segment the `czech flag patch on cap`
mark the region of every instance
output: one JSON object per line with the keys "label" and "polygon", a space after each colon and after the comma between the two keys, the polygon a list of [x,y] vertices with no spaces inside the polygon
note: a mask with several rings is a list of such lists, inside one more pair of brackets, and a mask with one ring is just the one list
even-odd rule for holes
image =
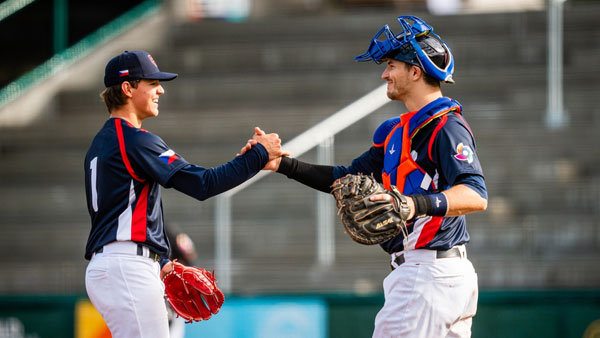
{"label": "czech flag patch on cap", "polygon": [[121,77],[130,75],[129,74],[129,70],[121,70],[120,72],[119,70],[119,76]]}

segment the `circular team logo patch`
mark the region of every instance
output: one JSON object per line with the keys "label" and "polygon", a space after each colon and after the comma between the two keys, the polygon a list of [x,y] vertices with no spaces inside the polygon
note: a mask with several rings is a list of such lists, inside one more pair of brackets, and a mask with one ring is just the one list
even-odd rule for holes
{"label": "circular team logo patch", "polygon": [[456,150],[457,152],[458,153],[453,156],[457,159],[461,161],[467,161],[469,164],[473,162],[473,152],[471,148],[468,146],[462,144],[464,143],[459,143]]}

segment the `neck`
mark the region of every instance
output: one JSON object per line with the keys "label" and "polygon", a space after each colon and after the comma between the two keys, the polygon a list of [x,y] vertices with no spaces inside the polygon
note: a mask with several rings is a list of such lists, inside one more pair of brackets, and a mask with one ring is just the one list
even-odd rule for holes
{"label": "neck", "polygon": [[420,91],[417,91],[412,95],[405,100],[404,99],[404,103],[406,107],[409,112],[416,111],[420,110],[423,107],[433,101],[443,96],[440,89],[429,86]]}
{"label": "neck", "polygon": [[123,106],[115,110],[111,111],[110,116],[112,118],[120,118],[125,120],[137,128],[141,128],[142,122],[143,120],[136,114],[126,106]]}

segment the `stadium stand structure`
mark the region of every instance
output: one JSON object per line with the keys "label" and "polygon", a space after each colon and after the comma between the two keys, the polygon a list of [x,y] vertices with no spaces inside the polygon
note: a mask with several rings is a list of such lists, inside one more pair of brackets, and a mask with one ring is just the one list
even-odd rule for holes
{"label": "stadium stand structure", "polygon": [[[598,199],[600,195],[599,146],[600,109],[594,101],[600,90],[599,78],[600,30],[596,22],[600,7],[593,3],[579,3],[565,8],[564,96],[571,123],[564,129],[550,130],[544,126],[546,103],[546,14],[541,12],[433,17],[419,12],[452,47],[456,60],[456,86],[444,85],[444,93],[459,100],[476,136],[490,196],[488,212],[467,216],[472,239],[468,253],[478,271],[481,288],[600,287],[600,232]],[[210,167],[230,160],[252,133],[254,125],[279,133],[285,142],[381,84],[382,67],[356,63],[351,59],[365,49],[373,33],[384,23],[395,24],[389,11],[338,15],[277,18],[235,23],[221,21],[173,22],[167,26],[163,45],[150,51],[163,69],[180,73],[178,80],[164,84],[167,93],[160,100],[161,116],[144,122],[144,128],[157,133],[177,152],[191,162]],[[103,87],[99,77],[97,84],[61,92],[48,108],[48,112],[28,127],[0,129],[0,256],[0,292],[83,292],[86,261],[82,258],[89,227],[83,187],[83,161],[89,142],[108,115],[97,94]],[[357,245],[344,234],[340,221],[336,219],[336,261],[331,267],[316,264],[315,214],[316,192],[280,175],[270,175],[233,197],[233,293],[246,294],[313,292],[378,292],[389,268],[386,254],[378,248]],[[195,241],[199,254],[198,265],[214,268],[214,198],[201,203],[165,188],[163,198],[167,223],[177,222]],[[390,103],[335,137],[335,163],[344,165],[369,147],[373,131],[382,121],[405,110],[401,103]],[[300,157],[315,162],[315,150]]]}

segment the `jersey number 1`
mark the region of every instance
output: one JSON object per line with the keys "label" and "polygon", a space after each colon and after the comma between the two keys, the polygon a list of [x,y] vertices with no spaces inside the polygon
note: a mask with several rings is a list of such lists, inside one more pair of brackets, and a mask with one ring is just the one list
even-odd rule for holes
{"label": "jersey number 1", "polygon": [[94,157],[90,162],[91,178],[91,183],[92,205],[93,209],[96,213],[98,210],[97,189],[96,185],[97,177],[97,161],[98,157]]}

